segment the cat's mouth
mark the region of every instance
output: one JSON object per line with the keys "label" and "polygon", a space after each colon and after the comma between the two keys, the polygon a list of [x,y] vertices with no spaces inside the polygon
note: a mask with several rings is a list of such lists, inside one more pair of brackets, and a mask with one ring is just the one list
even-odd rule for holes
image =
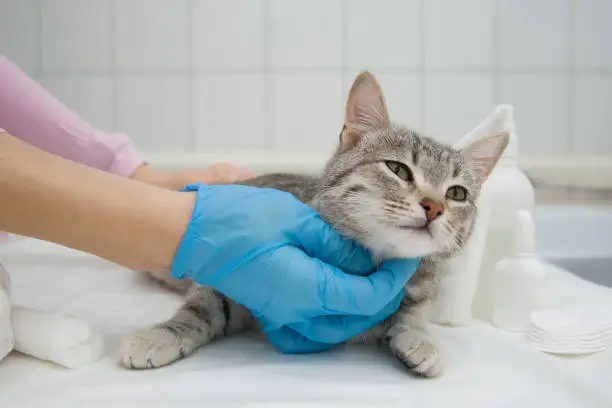
{"label": "cat's mouth", "polygon": [[399,225],[398,228],[404,231],[408,231],[412,233],[427,235],[428,237],[432,237],[431,231],[429,230],[428,225],[426,222],[425,224],[421,226],[409,225]]}
{"label": "cat's mouth", "polygon": [[397,225],[400,229],[417,230],[428,230],[428,224],[429,224],[426,218],[416,218],[412,219],[406,220]]}

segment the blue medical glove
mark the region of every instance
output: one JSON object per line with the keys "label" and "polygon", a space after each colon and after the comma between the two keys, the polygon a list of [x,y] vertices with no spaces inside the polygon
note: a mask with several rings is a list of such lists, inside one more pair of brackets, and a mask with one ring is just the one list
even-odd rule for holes
{"label": "blue medical glove", "polygon": [[[412,262],[400,261],[402,267],[384,267],[368,276],[375,268],[367,251],[353,242],[342,237],[313,210],[289,194],[277,190],[240,186],[209,186],[197,184],[187,186],[185,191],[197,191],[197,198],[190,224],[176,255],[172,268],[172,276],[178,278],[187,277],[203,285],[211,286],[251,310],[264,324],[264,330],[269,332],[287,327],[303,336],[316,335],[315,341],[330,343],[338,342],[338,330],[360,332],[393,314],[390,305],[398,296],[418,265],[418,259]],[[318,318],[326,316],[366,317],[370,319],[346,319],[339,323],[331,317],[326,325]],[[328,327],[328,333],[320,327]]]}
{"label": "blue medical glove", "polygon": [[308,322],[288,325],[266,333],[271,344],[281,352],[290,354],[319,352],[327,350],[335,345],[346,341],[382,321],[397,310],[405,294],[401,293],[378,313],[372,316],[322,316],[313,318]]}

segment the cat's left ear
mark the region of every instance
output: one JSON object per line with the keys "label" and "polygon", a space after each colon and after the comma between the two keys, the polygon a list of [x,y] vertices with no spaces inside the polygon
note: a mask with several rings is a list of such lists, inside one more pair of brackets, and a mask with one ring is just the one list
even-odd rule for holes
{"label": "cat's left ear", "polygon": [[472,170],[476,178],[476,182],[480,184],[484,183],[502,155],[509,141],[509,134],[506,132],[501,132],[478,140],[467,146],[461,151],[467,164]]}

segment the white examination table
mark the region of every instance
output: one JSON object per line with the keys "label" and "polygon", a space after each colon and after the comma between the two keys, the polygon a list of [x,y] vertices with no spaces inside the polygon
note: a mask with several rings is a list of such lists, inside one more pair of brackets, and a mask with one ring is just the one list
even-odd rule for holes
{"label": "white examination table", "polygon": [[[92,324],[104,334],[107,345],[106,357],[90,366],[77,370],[64,369],[14,352],[0,365],[0,407],[155,407],[280,406],[336,406],[471,407],[546,407],[553,408],[576,407],[585,408],[612,407],[612,351],[584,357],[563,358],[545,354],[524,343],[518,336],[502,332],[481,321],[466,328],[435,327],[435,331],[448,356],[448,369],[441,378],[428,380],[411,377],[394,359],[377,350],[365,347],[341,348],[317,355],[295,356],[280,355],[260,337],[227,339],[201,349],[191,358],[158,370],[132,371],[121,368],[115,356],[119,340],[126,333],[169,317],[180,303],[180,299],[145,282],[140,275],[117,267],[94,257],[49,244],[23,239],[13,245],[4,261],[13,279],[13,301],[17,305],[71,314]],[[561,270],[551,269],[551,282],[560,303],[579,296],[592,300],[612,298],[612,292],[581,280]]]}

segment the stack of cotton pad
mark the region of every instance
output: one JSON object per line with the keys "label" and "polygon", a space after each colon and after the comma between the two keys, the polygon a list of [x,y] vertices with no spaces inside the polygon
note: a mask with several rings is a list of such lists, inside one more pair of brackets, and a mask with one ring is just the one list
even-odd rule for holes
{"label": "stack of cotton pad", "polygon": [[556,354],[588,354],[603,351],[612,345],[612,305],[594,305],[561,309],[539,310],[532,313],[530,323],[525,333],[526,341],[543,351]]}

